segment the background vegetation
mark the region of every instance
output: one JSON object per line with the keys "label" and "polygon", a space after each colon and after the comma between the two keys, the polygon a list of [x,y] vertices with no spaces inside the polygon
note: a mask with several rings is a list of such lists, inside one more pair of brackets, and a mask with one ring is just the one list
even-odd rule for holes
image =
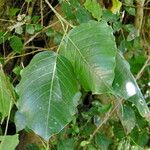
{"label": "background vegetation", "polygon": [[[135,150],[150,149],[150,128],[149,124],[150,118],[149,106],[150,100],[150,18],[150,0],[58,0],[1,0],[0,3],[0,122],[0,150],[43,150],[47,149],[70,150],[78,149],[91,150]],[[49,83],[49,94],[42,96],[48,87],[43,83]],[[41,96],[41,99],[37,101],[36,96]],[[33,84],[34,79],[38,79],[36,83]],[[48,76],[42,77],[45,72]],[[56,112],[56,107],[61,113]],[[60,100],[56,95],[61,96]],[[32,93],[34,89],[37,93]],[[52,106],[52,112],[49,106]],[[41,61],[44,59],[48,61]],[[50,127],[50,129],[44,129]]]}

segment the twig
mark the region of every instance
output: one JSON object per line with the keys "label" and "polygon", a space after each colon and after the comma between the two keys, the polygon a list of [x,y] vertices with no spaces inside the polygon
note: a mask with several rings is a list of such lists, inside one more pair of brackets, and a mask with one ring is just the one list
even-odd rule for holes
{"label": "twig", "polygon": [[145,10],[149,10],[150,8],[150,7],[146,7],[142,6],[144,7],[140,6],[129,5],[125,3],[123,3],[121,4],[128,7],[137,8],[141,8]]}
{"label": "twig", "polygon": [[74,26],[70,23],[56,11],[49,2],[48,0],[45,0],[45,2],[51,9],[53,11],[60,22],[65,32],[65,28],[63,23],[64,23],[69,26],[73,28]]}
{"label": "twig", "polygon": [[54,23],[49,25],[49,26],[46,27],[42,30],[38,32],[25,42],[24,45],[25,46],[33,40],[33,39],[46,30],[51,27],[58,23],[60,21],[58,21],[54,22]]}
{"label": "twig", "polygon": [[43,17],[44,19],[43,14],[43,0],[40,0],[40,7],[41,19],[41,24],[43,27]]}
{"label": "twig", "polygon": [[5,137],[7,133],[8,127],[10,116],[12,105],[12,100],[9,105],[9,110],[7,119],[6,124],[4,135],[4,137]]}
{"label": "twig", "polygon": [[107,113],[105,117],[101,123],[94,131],[90,137],[89,141],[91,141],[93,138],[97,133],[102,126],[109,118],[112,114],[118,107],[120,104],[121,103],[117,103],[117,105],[111,110]]}
{"label": "twig", "polygon": [[30,53],[27,53],[20,55],[9,57],[4,58],[6,59],[5,63],[6,63],[12,59],[26,56],[31,54],[35,54],[34,53],[42,51],[55,49],[57,46],[55,46],[50,48],[46,48],[32,47],[26,47],[23,49],[37,49],[37,50],[29,52]]}
{"label": "twig", "polygon": [[12,20],[0,19],[0,21],[7,22],[16,23],[16,21]]}
{"label": "twig", "polygon": [[145,63],[141,69],[138,73],[136,77],[136,80],[138,80],[141,76],[143,72],[148,65],[150,65],[149,63],[150,59],[150,55],[145,62]]}

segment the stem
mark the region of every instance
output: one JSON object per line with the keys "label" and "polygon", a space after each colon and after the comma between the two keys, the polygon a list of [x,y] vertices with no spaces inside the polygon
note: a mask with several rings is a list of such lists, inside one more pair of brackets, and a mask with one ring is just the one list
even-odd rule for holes
{"label": "stem", "polygon": [[12,104],[12,100],[10,103],[8,116],[7,118],[6,125],[5,129],[4,136],[6,136],[8,128],[8,125],[10,117],[11,110]]}
{"label": "stem", "polygon": [[136,80],[138,80],[141,76],[146,67],[149,65],[150,57],[150,55],[141,69],[138,73],[136,77]]}
{"label": "stem", "polygon": [[94,131],[90,137],[89,141],[91,141],[97,133],[102,126],[109,118],[116,109],[117,109],[120,104],[119,102],[113,109],[108,112],[101,123]]}
{"label": "stem", "polygon": [[33,36],[24,43],[24,47],[25,46],[29,43],[40,34],[45,31],[49,28],[57,24],[59,22],[57,21],[55,22],[54,23],[47,26],[42,30],[33,35]]}
{"label": "stem", "polygon": [[140,35],[140,33],[142,25],[144,12],[143,9],[144,11],[144,6],[145,0],[136,0],[137,9],[136,13],[135,22],[135,26],[138,31],[138,35]]}
{"label": "stem", "polygon": [[71,24],[58,13],[52,6],[49,2],[48,0],[45,0],[45,2],[51,9],[53,11],[60,22],[64,30],[65,30],[64,26],[63,22],[64,23],[69,26],[73,28],[75,27]]}

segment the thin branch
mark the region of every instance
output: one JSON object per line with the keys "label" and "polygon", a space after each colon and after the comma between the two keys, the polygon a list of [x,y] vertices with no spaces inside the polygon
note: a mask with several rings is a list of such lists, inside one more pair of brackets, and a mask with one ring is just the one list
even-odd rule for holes
{"label": "thin branch", "polygon": [[43,17],[44,19],[43,12],[43,0],[40,0],[40,7],[41,19],[41,24],[43,27]]}
{"label": "thin branch", "polygon": [[145,10],[149,10],[150,8],[150,7],[146,7],[142,6],[144,7],[140,6],[129,5],[125,3],[123,3],[121,4],[127,7],[137,8],[141,8]]}
{"label": "thin branch", "polygon": [[49,2],[48,0],[45,0],[45,2],[55,14],[58,19],[60,22],[65,32],[65,28],[63,23],[64,23],[69,26],[73,28],[74,28],[74,25],[73,25],[69,22],[56,11]]}
{"label": "thin branch", "polygon": [[49,25],[42,30],[33,35],[33,36],[24,43],[24,47],[25,46],[29,43],[40,34],[45,31],[49,28],[57,24],[58,23],[60,22],[58,21],[54,22],[54,23]]}
{"label": "thin branch", "polygon": [[145,63],[141,69],[138,73],[136,77],[136,80],[138,80],[142,75],[145,69],[148,65],[150,65],[149,63],[150,59],[150,55],[145,62]]}
{"label": "thin branch", "polygon": [[89,141],[91,141],[93,138],[97,133],[104,123],[108,122],[107,121],[117,108],[119,107],[120,103],[117,103],[115,107],[107,113],[100,125],[96,128],[90,137]]}
{"label": "thin branch", "polygon": [[37,52],[48,50],[52,50],[56,48],[58,46],[55,46],[50,48],[46,48],[32,47],[26,47],[23,49],[37,49],[37,50],[29,52],[30,53],[27,53],[15,56],[8,57],[4,58],[6,59],[5,63],[6,63],[12,59],[26,56],[32,54],[33,54]]}
{"label": "thin branch", "polygon": [[15,22],[17,21],[12,20],[0,19],[0,21],[5,22],[17,23]]}

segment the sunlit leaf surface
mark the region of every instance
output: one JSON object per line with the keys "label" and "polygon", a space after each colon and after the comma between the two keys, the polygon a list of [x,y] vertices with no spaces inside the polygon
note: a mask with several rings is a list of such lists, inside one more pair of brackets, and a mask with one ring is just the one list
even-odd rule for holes
{"label": "sunlit leaf surface", "polygon": [[116,94],[117,95],[122,98],[126,100],[128,100],[132,102],[137,108],[142,116],[148,118],[146,119],[150,120],[150,112],[147,105],[139,88],[134,77],[133,76],[130,71],[130,67],[128,63],[123,57],[120,53],[118,53],[116,59],[115,79],[113,84],[114,90]]}
{"label": "sunlit leaf surface", "polygon": [[114,79],[114,75],[115,61],[116,51],[115,38],[114,38],[112,29],[108,26],[106,22],[103,21],[99,22],[94,21],[90,21],[90,22],[83,24],[82,24],[70,31],[68,35],[66,37],[60,51],[62,55],[64,55],[72,64],[74,68],[76,76],[86,91],[91,91],[96,94],[110,92],[111,90],[112,83]]}
{"label": "sunlit leaf surface", "polygon": [[16,114],[16,123],[18,130],[22,129],[26,126],[42,137],[47,141],[52,135],[57,133],[61,130],[71,121],[72,117],[76,111],[77,103],[80,97],[80,94],[78,84],[74,75],[73,69],[71,65],[64,57],[57,54],[53,52],[41,52],[34,57],[29,65],[23,70],[21,74],[22,78],[17,88],[17,92],[20,97],[18,101],[18,111]]}

